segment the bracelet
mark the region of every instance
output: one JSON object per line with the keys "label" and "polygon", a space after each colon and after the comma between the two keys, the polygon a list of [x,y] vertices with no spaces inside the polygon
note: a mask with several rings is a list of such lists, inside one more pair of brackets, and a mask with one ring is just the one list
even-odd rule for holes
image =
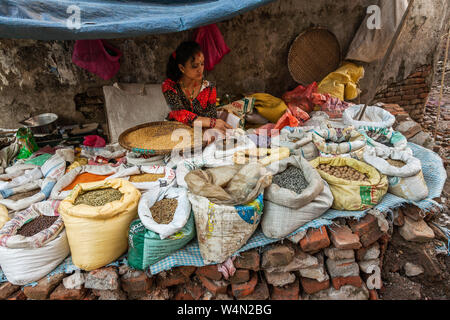
{"label": "bracelet", "polygon": [[210,128],[214,128],[216,125],[216,119],[214,118],[210,118]]}

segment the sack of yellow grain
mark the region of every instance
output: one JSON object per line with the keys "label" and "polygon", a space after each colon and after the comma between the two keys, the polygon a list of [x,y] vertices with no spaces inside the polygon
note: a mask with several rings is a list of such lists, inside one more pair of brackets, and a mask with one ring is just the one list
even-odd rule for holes
{"label": "sack of yellow grain", "polygon": [[[84,270],[90,271],[106,265],[114,261],[128,250],[128,232],[131,221],[137,217],[137,209],[141,194],[130,182],[122,179],[112,179],[105,181],[78,184],[73,190],[69,197],[62,201],[59,207],[59,212],[63,218],[72,255],[73,264]],[[80,199],[76,199],[88,192],[111,189],[119,191],[122,195],[109,202],[98,194],[92,201],[96,201],[95,206],[85,203],[77,204]]]}
{"label": "sack of yellow grain", "polygon": [[[334,158],[329,158],[319,157],[309,163],[318,171],[321,176],[329,185],[334,198],[332,208],[337,210],[352,211],[360,211],[369,209],[378,204],[387,192],[388,188],[388,183],[387,176],[381,174],[373,167],[363,162],[350,158],[344,158],[340,157]],[[354,172],[355,178],[348,178],[348,172]],[[343,170],[344,167],[346,172],[342,174],[338,170]],[[325,166],[325,169],[319,169]]]}

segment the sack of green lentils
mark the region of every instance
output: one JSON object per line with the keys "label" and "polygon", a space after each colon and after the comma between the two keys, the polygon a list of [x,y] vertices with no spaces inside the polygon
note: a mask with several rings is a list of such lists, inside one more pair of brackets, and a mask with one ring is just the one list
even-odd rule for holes
{"label": "sack of green lentils", "polygon": [[161,238],[161,235],[146,228],[140,219],[135,220],[131,223],[129,231],[129,237],[128,262],[129,266],[139,270],[144,270],[150,266],[161,260],[187,245],[195,236],[195,231],[194,216],[191,212],[188,221],[180,230],[166,238]]}

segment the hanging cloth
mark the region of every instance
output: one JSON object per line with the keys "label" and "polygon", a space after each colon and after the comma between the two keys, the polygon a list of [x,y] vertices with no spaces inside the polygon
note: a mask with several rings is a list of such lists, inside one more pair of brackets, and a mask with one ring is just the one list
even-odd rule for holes
{"label": "hanging cloth", "polygon": [[120,67],[119,60],[122,55],[121,51],[115,48],[103,40],[76,40],[72,57],[72,62],[78,66],[95,74],[105,80],[111,79],[118,71]]}
{"label": "hanging cloth", "polygon": [[205,58],[205,69],[209,71],[213,70],[214,66],[220,62],[224,56],[230,52],[230,50],[227,46],[221,33],[216,24],[212,24],[210,25],[204,26],[196,29],[194,35],[195,42],[199,44],[204,54]]}

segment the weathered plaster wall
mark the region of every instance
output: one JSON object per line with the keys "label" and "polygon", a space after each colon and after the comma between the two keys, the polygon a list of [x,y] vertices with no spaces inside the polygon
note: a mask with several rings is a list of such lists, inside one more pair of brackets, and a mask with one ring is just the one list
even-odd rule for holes
{"label": "weathered plaster wall", "polygon": [[[74,41],[0,40],[0,127],[7,128],[17,127],[20,120],[42,112],[56,112],[65,123],[84,123],[94,121],[105,122],[105,116],[101,101],[87,102],[83,97],[96,99],[94,95],[85,94],[90,90],[116,82],[134,82],[159,83],[164,80],[166,62],[169,55],[181,41],[189,39],[193,33],[189,30],[180,33],[157,35],[128,39],[114,39],[108,41],[124,52],[119,73],[109,81],[104,81],[71,63],[71,57]],[[218,24],[227,44],[232,50],[213,71],[205,76],[217,83],[219,96],[225,93],[238,94],[248,92],[265,92],[278,96],[296,86],[288,71],[287,56],[289,48],[296,36],[309,27],[320,26],[329,28],[338,38],[344,56],[359,25],[364,18],[366,7],[374,2],[373,0],[318,1],[294,0],[280,0]],[[434,64],[438,40],[448,20],[449,6],[447,0],[416,0],[416,6],[396,48],[383,78],[383,85],[403,79],[419,66]],[[375,83],[374,64],[366,67],[366,76],[361,84],[363,89]]]}

